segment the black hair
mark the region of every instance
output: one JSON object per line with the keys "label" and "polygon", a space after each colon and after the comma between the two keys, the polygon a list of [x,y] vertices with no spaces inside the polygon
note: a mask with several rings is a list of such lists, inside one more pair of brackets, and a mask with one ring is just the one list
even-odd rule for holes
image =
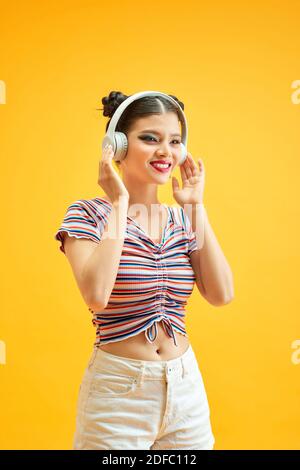
{"label": "black hair", "polygon": [[[154,114],[161,114],[167,112],[173,112],[177,114],[179,121],[180,117],[178,107],[163,96],[158,95],[156,96],[152,96],[145,96],[138,99],[129,104],[122,114],[118,122],[115,130],[123,133],[126,135],[134,124],[137,119]],[[128,96],[119,91],[111,91],[108,96],[102,97],[102,103],[104,107],[99,109],[103,111],[103,115],[110,118],[106,125],[106,133],[112,117],[119,106]],[[184,103],[178,100],[178,98],[173,95],[168,95],[176,101],[184,111]],[[119,164],[121,162],[115,162]]]}

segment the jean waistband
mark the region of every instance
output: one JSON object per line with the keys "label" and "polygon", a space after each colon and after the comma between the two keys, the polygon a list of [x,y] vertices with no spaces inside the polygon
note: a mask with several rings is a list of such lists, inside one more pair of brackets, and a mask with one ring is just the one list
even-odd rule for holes
{"label": "jean waistband", "polygon": [[161,379],[167,376],[174,375],[181,375],[183,376],[188,373],[193,373],[198,367],[197,360],[191,345],[189,345],[188,349],[180,356],[174,359],[163,361],[156,361],[140,360],[114,355],[96,347],[93,352],[88,364],[88,369],[97,372],[130,376],[135,377],[148,377],[152,379]]}

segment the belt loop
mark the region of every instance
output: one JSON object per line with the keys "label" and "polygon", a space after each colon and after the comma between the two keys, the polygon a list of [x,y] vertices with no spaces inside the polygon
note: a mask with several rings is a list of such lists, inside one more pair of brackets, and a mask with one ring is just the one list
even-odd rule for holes
{"label": "belt loop", "polygon": [[142,385],[144,378],[145,366],[145,362],[143,361],[141,365],[141,367],[140,371],[138,375],[139,380],[138,380],[140,385]]}
{"label": "belt loop", "polygon": [[183,381],[188,373],[188,369],[186,364],[185,363],[184,358],[181,358],[182,372],[182,379]]}

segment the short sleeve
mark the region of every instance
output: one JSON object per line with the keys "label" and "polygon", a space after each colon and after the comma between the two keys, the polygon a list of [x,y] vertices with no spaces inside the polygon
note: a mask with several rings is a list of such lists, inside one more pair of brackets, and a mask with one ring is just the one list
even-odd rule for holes
{"label": "short sleeve", "polygon": [[197,245],[196,234],[192,229],[191,223],[187,214],[185,213],[183,208],[181,208],[182,216],[184,224],[184,228],[185,228],[188,240],[188,255],[190,255],[193,251],[198,249]]}
{"label": "short sleeve", "polygon": [[107,211],[106,204],[100,204],[94,199],[92,200],[78,200],[69,205],[66,212],[60,227],[55,234],[54,239],[60,241],[60,249],[65,255],[64,244],[64,237],[63,233],[66,232],[69,236],[77,238],[85,238],[98,243],[100,242],[105,226],[107,218]]}

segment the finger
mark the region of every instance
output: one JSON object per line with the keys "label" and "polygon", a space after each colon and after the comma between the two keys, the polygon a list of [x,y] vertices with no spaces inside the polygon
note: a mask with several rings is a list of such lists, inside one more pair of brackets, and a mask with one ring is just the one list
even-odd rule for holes
{"label": "finger", "polygon": [[190,162],[189,154],[187,154],[187,157],[185,161],[186,165],[186,173],[189,179],[190,178],[192,177],[192,173],[191,169]]}
{"label": "finger", "polygon": [[192,173],[191,169],[189,165],[189,163],[187,163],[186,174],[187,172],[188,179],[189,179],[193,176]]}
{"label": "finger", "polygon": [[108,151],[108,156],[111,158],[113,158],[114,154],[114,152],[111,146]]}
{"label": "finger", "polygon": [[191,169],[193,176],[196,176],[198,171],[198,168],[194,160],[190,154],[188,155]]}
{"label": "finger", "polygon": [[104,149],[104,155],[103,153],[104,160],[103,158],[104,163],[108,164],[111,160],[112,156],[114,155],[113,152],[112,148],[108,146],[108,147]]}
{"label": "finger", "polygon": [[186,162],[184,162],[181,166],[180,164],[181,177],[183,182],[187,181],[188,179],[188,177],[186,171]]}
{"label": "finger", "polygon": [[172,183],[173,191],[176,191],[180,189],[179,184],[177,178],[173,177],[172,178]]}
{"label": "finger", "polygon": [[100,161],[101,163],[105,161],[107,157],[108,149],[108,148],[106,145],[102,150],[102,155]]}
{"label": "finger", "polygon": [[106,145],[103,149],[103,155],[108,155],[111,149],[112,149],[111,145]]}
{"label": "finger", "polygon": [[200,158],[199,157],[198,162],[200,173],[204,173],[205,171],[203,160]]}

